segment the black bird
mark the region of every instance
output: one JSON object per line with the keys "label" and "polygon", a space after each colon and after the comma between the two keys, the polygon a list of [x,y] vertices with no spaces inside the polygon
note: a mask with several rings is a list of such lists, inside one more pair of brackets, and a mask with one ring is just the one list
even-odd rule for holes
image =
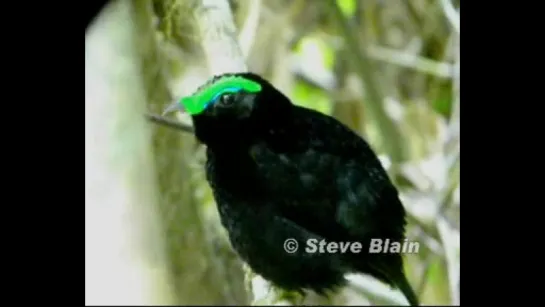
{"label": "black bird", "polygon": [[[366,141],[334,118],[309,109],[294,105],[288,98],[262,77],[252,73],[237,73],[216,76],[198,89],[192,96],[184,98],[174,106],[192,114],[196,138],[207,146],[206,175],[216,201],[222,224],[228,232],[231,244],[242,259],[257,273],[282,289],[298,291],[309,289],[321,294],[345,285],[345,273],[364,273],[401,290],[411,305],[418,305],[418,300],[404,274],[401,254],[370,254],[367,249],[372,238],[387,239],[394,242],[403,242],[406,223],[404,208],[398,197],[398,193],[376,155]],[[361,242],[364,247],[361,253],[310,253],[305,251],[305,243],[309,239],[324,240],[328,242]],[[284,250],[284,243],[289,237],[299,242],[299,250],[290,254]]]}

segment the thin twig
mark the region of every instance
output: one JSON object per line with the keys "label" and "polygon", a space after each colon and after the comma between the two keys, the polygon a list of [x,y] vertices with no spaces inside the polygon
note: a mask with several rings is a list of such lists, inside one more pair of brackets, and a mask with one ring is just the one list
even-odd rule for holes
{"label": "thin twig", "polygon": [[437,221],[437,227],[441,236],[446,256],[445,258],[447,263],[448,279],[452,305],[460,305],[460,300],[459,295],[458,286],[460,271],[460,265],[459,261],[458,256],[457,246],[459,246],[459,234],[449,226],[445,219],[440,217]]}
{"label": "thin twig", "polygon": [[429,280],[428,275],[430,271],[432,260],[433,262],[434,255],[429,253],[424,261],[424,266],[422,270],[420,281],[417,288],[417,296],[422,297],[426,288],[427,284]]}
{"label": "thin twig", "polygon": [[417,55],[406,52],[400,51],[394,49],[377,46],[370,46],[366,49],[370,58],[376,60],[398,65],[404,67],[411,68],[417,71],[425,73],[442,78],[452,78],[454,67],[450,63],[440,62]]}
{"label": "thin twig", "polygon": [[181,123],[178,121],[172,120],[156,114],[152,114],[148,113],[149,114],[145,114],[146,119],[147,119],[151,122],[167,127],[189,133],[194,133],[194,131],[192,127],[188,125]]}
{"label": "thin twig", "polygon": [[460,20],[459,13],[450,1],[451,0],[440,0],[441,8],[442,8],[445,15],[449,21],[455,31],[459,34],[460,32]]}

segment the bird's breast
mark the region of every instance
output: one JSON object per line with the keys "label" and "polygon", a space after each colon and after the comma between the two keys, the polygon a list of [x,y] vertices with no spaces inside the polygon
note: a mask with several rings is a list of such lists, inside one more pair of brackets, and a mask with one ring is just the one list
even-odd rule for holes
{"label": "bird's breast", "polygon": [[287,205],[294,203],[309,202],[313,203],[326,201],[333,202],[336,197],[335,176],[337,161],[331,157],[312,150],[296,153],[275,152],[270,148],[262,144],[257,144],[235,154],[231,153],[227,154],[209,153],[206,170],[209,183],[217,197],[230,198],[245,202],[266,203],[272,202],[281,205]]}

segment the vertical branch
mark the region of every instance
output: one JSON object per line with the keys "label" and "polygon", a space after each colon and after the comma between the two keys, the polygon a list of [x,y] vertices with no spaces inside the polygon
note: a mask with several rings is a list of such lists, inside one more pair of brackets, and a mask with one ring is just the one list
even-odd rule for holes
{"label": "vertical branch", "polygon": [[238,39],[244,58],[247,58],[253,46],[259,25],[259,22],[262,5],[261,0],[253,0],[248,3],[249,7],[246,20],[238,36]]}
{"label": "vertical branch", "polygon": [[385,112],[383,105],[384,98],[376,79],[372,72],[372,68],[369,59],[361,49],[359,41],[354,30],[344,16],[336,1],[326,1],[330,8],[334,18],[338,23],[343,34],[349,55],[349,60],[353,63],[355,71],[361,79],[363,86],[366,90],[367,96],[365,100],[368,111],[369,117],[378,127],[384,139],[384,146],[390,158],[395,162],[399,162],[403,160],[404,154],[404,149],[399,132],[392,121]]}
{"label": "vertical branch", "polygon": [[[171,280],[175,290],[177,305],[217,305],[224,304],[237,305],[246,303],[239,298],[235,297],[226,285],[229,283],[222,266],[218,264],[220,258],[213,250],[199,203],[194,198],[190,160],[183,157],[194,157],[194,135],[182,134],[153,124],[152,134],[155,157],[154,161],[160,194],[158,204],[160,208],[167,242],[168,259],[172,275]],[[139,44],[137,49],[141,54],[144,85],[147,90],[148,109],[158,112],[166,107],[171,101],[164,64],[152,24],[152,9],[150,0],[133,0],[135,7],[136,25],[139,35]]]}
{"label": "vertical branch", "polygon": [[[243,72],[247,71],[247,66],[245,62],[244,56],[238,44],[236,30],[233,19],[232,13],[227,0],[200,0],[195,11],[196,19],[200,40],[205,56],[210,73],[214,75],[232,72]],[[276,291],[266,282],[258,276],[252,276],[255,274],[247,274],[247,284],[254,296],[254,300],[259,297],[271,304],[292,305],[283,298],[281,292]],[[256,293],[265,289],[266,294],[264,298]],[[262,282],[254,282],[258,280]]]}
{"label": "vertical branch", "polygon": [[448,225],[444,218],[439,218],[437,221],[437,227],[441,236],[446,255],[445,259],[447,264],[448,280],[451,299],[452,305],[459,305],[460,301],[458,284],[460,279],[460,272],[459,249],[459,234]]}
{"label": "vertical branch", "polygon": [[86,34],[85,57],[85,129],[86,156],[85,161],[86,182],[85,187],[86,209],[85,262],[86,304],[97,305],[154,305],[171,303],[167,275],[167,269],[162,255],[163,243],[156,217],[155,196],[149,132],[143,117],[145,94],[142,90],[142,83],[135,42],[136,35],[133,24],[132,1],[118,0],[107,6]]}
{"label": "vertical branch", "polygon": [[454,6],[450,1],[451,0],[440,0],[440,4],[443,11],[448,20],[452,26],[455,32],[459,34],[460,32],[460,20],[459,13]]}
{"label": "vertical branch", "polygon": [[199,5],[196,10],[196,20],[200,36],[200,42],[204,51],[210,73],[214,75],[230,72],[242,72],[247,71],[245,60],[237,40],[236,29],[228,1],[224,0],[199,0]]}
{"label": "vertical branch", "polygon": [[460,126],[460,43],[460,34],[454,34],[454,47],[455,51],[454,58],[453,80],[452,93],[452,108],[451,117],[449,121],[449,126],[448,137],[445,146],[448,152],[459,150]]}

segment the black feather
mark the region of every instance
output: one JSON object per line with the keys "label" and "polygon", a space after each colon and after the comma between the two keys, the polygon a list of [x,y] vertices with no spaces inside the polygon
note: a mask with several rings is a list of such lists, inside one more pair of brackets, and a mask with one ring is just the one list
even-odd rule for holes
{"label": "black feather", "polygon": [[[264,89],[258,94],[239,93],[235,95],[231,112],[206,112],[193,118],[197,138],[207,145],[206,175],[215,197],[223,226],[227,229],[232,246],[254,271],[281,288],[300,291],[308,288],[322,294],[345,284],[344,273],[357,272],[369,274],[392,286],[400,288],[412,305],[418,305],[418,301],[404,275],[401,254],[367,254],[367,248],[372,238],[390,239],[398,242],[404,240],[405,224],[405,211],[398,197],[398,193],[371,147],[362,138],[335,119],[312,110],[293,105],[290,100],[260,76],[250,73],[243,73],[238,75],[260,83]],[[303,245],[309,239],[332,241],[360,241],[364,247],[363,252],[358,254],[306,253]],[[286,253],[282,244],[289,238],[298,240],[300,249],[294,253]],[[250,116],[236,116],[236,111],[243,104],[252,106]],[[224,76],[215,76],[208,84],[215,81]]]}

